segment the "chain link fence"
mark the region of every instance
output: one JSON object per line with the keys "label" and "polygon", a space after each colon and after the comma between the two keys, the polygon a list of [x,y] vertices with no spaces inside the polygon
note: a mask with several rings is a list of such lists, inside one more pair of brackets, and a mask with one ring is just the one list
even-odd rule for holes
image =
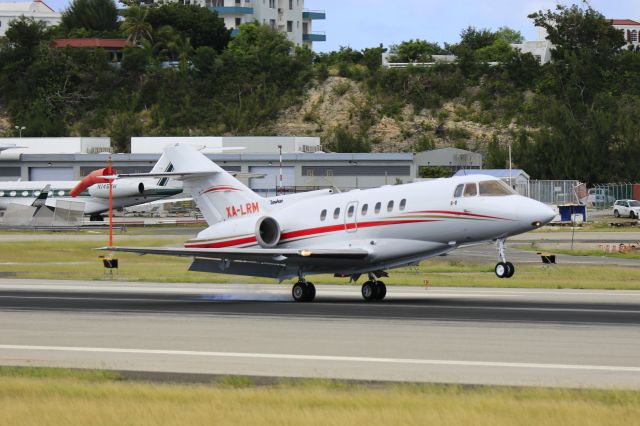
{"label": "chain link fence", "polygon": [[608,183],[606,184],[596,184],[591,188],[588,191],[587,199],[585,204],[596,209],[607,209],[611,208],[616,200],[623,199],[633,199],[633,189],[634,185],[631,183]]}
{"label": "chain link fence", "polygon": [[576,180],[530,180],[526,185],[526,191],[523,185],[517,188],[518,192],[529,197],[546,204],[552,204],[556,205],[561,204],[575,203],[579,202],[576,192],[576,188],[581,184]]}

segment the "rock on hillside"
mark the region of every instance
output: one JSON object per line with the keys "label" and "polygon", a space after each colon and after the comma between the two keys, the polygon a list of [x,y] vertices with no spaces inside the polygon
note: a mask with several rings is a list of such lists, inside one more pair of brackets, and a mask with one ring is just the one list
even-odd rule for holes
{"label": "rock on hillside", "polygon": [[508,127],[481,123],[491,121],[484,118],[478,106],[469,107],[457,102],[446,103],[436,112],[425,110],[416,112],[411,105],[385,105],[361,88],[360,83],[341,77],[329,77],[326,81],[317,84],[309,89],[302,104],[283,111],[273,125],[272,134],[291,136],[320,136],[323,145],[330,145],[335,128],[341,126],[353,133],[364,135],[370,144],[373,152],[407,152],[423,150],[432,147],[456,146],[484,152],[488,142],[495,137],[504,143],[510,136]]}

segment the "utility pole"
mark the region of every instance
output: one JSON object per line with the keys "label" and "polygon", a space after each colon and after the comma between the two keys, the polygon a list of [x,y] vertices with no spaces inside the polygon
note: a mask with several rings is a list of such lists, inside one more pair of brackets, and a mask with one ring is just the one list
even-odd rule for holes
{"label": "utility pole", "polygon": [[[279,153],[279,191],[281,196],[283,193],[283,178],[282,173],[283,175],[282,162],[282,145],[278,145]],[[278,193],[275,194],[278,195]]]}

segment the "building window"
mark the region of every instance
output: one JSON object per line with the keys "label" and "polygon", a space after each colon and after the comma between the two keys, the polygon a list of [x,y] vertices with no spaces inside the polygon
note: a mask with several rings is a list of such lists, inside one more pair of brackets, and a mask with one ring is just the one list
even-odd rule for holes
{"label": "building window", "polygon": [[377,202],[375,205],[374,211],[376,215],[377,214],[380,212],[381,208],[381,202]]}
{"label": "building window", "polygon": [[292,32],[293,30],[293,21],[287,21],[287,32]]}
{"label": "building window", "polygon": [[271,29],[275,29],[276,27],[276,20],[274,19],[270,19],[270,25]]}
{"label": "building window", "polygon": [[388,212],[392,212],[394,205],[394,201],[389,201],[387,206],[387,210]]}
{"label": "building window", "polygon": [[347,213],[348,218],[352,218],[354,215],[355,210],[355,206],[354,205],[350,205],[352,206],[349,206]]}
{"label": "building window", "polygon": [[362,207],[361,211],[361,215],[364,216],[367,214],[368,208],[368,204],[364,204]]}
{"label": "building window", "polygon": [[327,210],[325,209],[323,209],[320,216],[320,220],[323,221],[326,219],[327,214]]}
{"label": "building window", "polygon": [[235,18],[235,27],[238,28],[242,23],[242,18]]}
{"label": "building window", "polygon": [[633,42],[637,42],[638,40],[638,32],[636,30],[632,30],[630,34],[630,41]]}
{"label": "building window", "polygon": [[289,10],[293,10],[293,0],[289,0]]}
{"label": "building window", "polygon": [[402,211],[404,211],[406,206],[406,199],[402,199],[400,202],[399,206],[399,210]]}
{"label": "building window", "polygon": [[269,7],[273,9],[275,9],[275,0],[269,0]]}
{"label": "building window", "polygon": [[340,208],[335,208],[333,215],[334,219],[338,219],[340,214]]}

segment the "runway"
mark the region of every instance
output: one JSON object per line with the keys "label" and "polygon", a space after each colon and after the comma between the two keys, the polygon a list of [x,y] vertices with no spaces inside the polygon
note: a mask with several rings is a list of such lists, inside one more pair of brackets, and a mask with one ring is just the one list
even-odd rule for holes
{"label": "runway", "polygon": [[0,365],[38,365],[157,372],[327,378],[483,384],[640,388],[640,292],[622,291],[389,287],[388,299],[381,303],[364,303],[359,294],[359,286],[318,286],[317,302],[305,304],[291,302],[289,285],[115,283],[23,280],[0,280]]}

